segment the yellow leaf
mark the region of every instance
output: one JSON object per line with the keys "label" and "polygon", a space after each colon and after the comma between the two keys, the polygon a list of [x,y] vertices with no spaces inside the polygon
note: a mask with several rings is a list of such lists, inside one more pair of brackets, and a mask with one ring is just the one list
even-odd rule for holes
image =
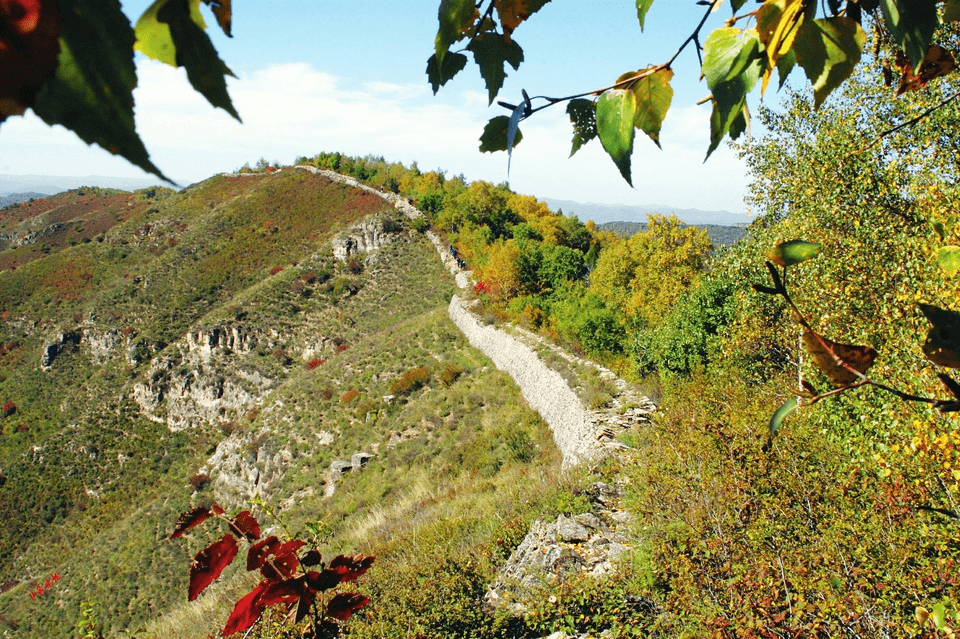
{"label": "yellow leaf", "polygon": [[770,77],[780,58],[788,53],[792,48],[800,26],[804,20],[805,0],[767,0],[757,12],[757,28],[761,43],[764,45],[768,60],[768,64],[762,75],[762,93],[765,92]]}

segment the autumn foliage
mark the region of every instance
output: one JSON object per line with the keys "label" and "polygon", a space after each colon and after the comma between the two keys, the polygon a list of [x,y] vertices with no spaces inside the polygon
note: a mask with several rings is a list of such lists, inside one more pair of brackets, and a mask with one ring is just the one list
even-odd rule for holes
{"label": "autumn foliage", "polygon": [[192,561],[187,599],[192,602],[208,587],[239,554],[241,542],[249,543],[245,563],[247,571],[260,573],[261,579],[255,588],[237,602],[221,633],[224,637],[249,630],[270,606],[281,607],[287,614],[296,611],[294,623],[298,624],[309,616],[315,636],[338,632],[337,621],[345,621],[370,601],[366,596],[352,592],[338,592],[327,598],[327,594],[342,584],[356,580],[368,570],[375,558],[361,555],[349,556],[339,555],[325,565],[318,549],[299,552],[307,543],[299,539],[283,541],[274,535],[261,539],[260,522],[247,510],[230,519],[218,505],[208,507],[201,506],[181,514],[175,524],[171,539],[182,537],[184,533],[212,518],[218,519],[227,525],[229,532],[197,553]]}
{"label": "autumn foliage", "polygon": [[0,68],[3,72],[0,76],[0,122],[7,116],[22,114],[33,102],[33,97],[44,81],[56,68],[60,48],[58,40],[60,29],[60,17],[56,2],[52,0],[0,0]]}

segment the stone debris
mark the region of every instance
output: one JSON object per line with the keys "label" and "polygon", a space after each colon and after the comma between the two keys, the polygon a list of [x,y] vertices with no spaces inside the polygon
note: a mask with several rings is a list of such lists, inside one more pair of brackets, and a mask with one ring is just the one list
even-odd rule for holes
{"label": "stone debris", "polygon": [[578,574],[587,574],[600,578],[614,573],[614,561],[631,547],[629,532],[631,518],[622,516],[619,487],[596,481],[590,489],[591,510],[571,517],[561,514],[555,522],[536,521],[501,570],[497,581],[490,588],[486,596],[487,602],[493,606],[509,606],[518,615],[528,610],[523,600],[544,587]]}

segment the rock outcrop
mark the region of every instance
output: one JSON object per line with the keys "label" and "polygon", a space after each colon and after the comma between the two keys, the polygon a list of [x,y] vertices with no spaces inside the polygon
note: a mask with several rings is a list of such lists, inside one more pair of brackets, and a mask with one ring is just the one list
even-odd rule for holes
{"label": "rock outcrop", "polygon": [[553,522],[536,521],[500,572],[498,580],[488,590],[487,601],[494,606],[508,605],[519,614],[526,610],[524,599],[541,588],[562,579],[584,573],[599,577],[611,574],[614,570],[613,562],[630,547],[629,526],[633,518],[621,508],[621,491],[618,487],[597,481],[590,489],[591,510],[569,517],[562,514]]}
{"label": "rock outcrop", "polygon": [[238,420],[248,411],[261,403],[275,382],[252,367],[244,366],[240,357],[256,348],[264,341],[269,347],[275,337],[245,326],[235,325],[211,327],[192,331],[172,347],[177,350],[152,360],[143,380],[132,387],[131,395],[145,416],[154,421],[165,423],[173,431],[194,427],[203,423]]}
{"label": "rock outcrop", "polygon": [[273,485],[280,480],[294,460],[294,456],[286,446],[276,449],[268,432],[232,434],[222,441],[200,472],[209,474],[213,478],[211,484],[216,502],[229,509],[247,508],[254,497],[266,497]]}
{"label": "rock outcrop", "polygon": [[382,220],[375,218],[364,220],[353,226],[347,231],[336,236],[332,241],[334,257],[345,263],[351,256],[364,253],[368,254],[379,249],[391,240],[391,233],[386,231]]}

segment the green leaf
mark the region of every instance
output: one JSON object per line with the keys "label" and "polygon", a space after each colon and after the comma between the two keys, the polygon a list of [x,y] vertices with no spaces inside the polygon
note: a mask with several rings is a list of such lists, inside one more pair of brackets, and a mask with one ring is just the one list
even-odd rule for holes
{"label": "green leaf", "polygon": [[734,15],[748,0],[731,0],[732,13],[733,11]]}
{"label": "green leaf", "polygon": [[777,433],[784,420],[796,410],[798,406],[798,398],[794,397],[782,404],[776,411],[772,417],[769,424],[769,435],[773,436]]}
{"label": "green leaf", "polygon": [[654,0],[636,0],[636,4],[637,14],[639,22],[642,31],[643,31],[645,18],[646,15],[652,5]]}
{"label": "green leaf", "polygon": [[939,248],[937,259],[938,265],[951,277],[955,277],[960,269],[960,246],[950,245]]}
{"label": "green leaf", "polygon": [[625,180],[632,186],[631,171],[630,167],[634,136],[634,121],[636,110],[636,96],[632,90],[614,89],[603,93],[597,101],[596,116],[598,134],[603,147],[613,160]]}
{"label": "green leaf", "polygon": [[881,0],[880,3],[885,23],[894,40],[905,52],[916,72],[918,72],[928,50],[939,22],[935,0]]}
{"label": "green leaf", "polygon": [[73,0],[61,3],[61,11],[70,15],[70,20],[61,20],[60,51],[57,72],[38,93],[33,107],[36,114],[50,125],[59,124],[73,131],[88,144],[95,144],[170,182],[150,160],[147,152],[135,129],[132,92],[137,83],[136,70],[133,60],[134,33],[117,0]]}
{"label": "green leaf", "polygon": [[157,16],[158,11],[166,5],[167,0],[156,0],[139,18],[134,29],[136,39],[135,48],[149,57],[174,67],[179,66],[176,57],[176,48],[168,24],[159,20]]}
{"label": "green leaf", "polygon": [[778,265],[784,267],[800,263],[816,257],[822,250],[822,244],[818,243],[801,240],[790,240],[779,244],[768,254],[768,259]]}
{"label": "green leaf", "polygon": [[[490,153],[498,151],[506,151],[508,147],[508,132],[510,124],[510,118],[507,116],[497,116],[488,121],[480,138],[480,144],[479,151],[486,153]],[[518,129],[512,146],[517,146],[522,139],[522,134]]]}
{"label": "green leaf", "polygon": [[[157,0],[147,13],[156,7],[156,22],[168,26],[169,35],[175,49],[175,65],[186,68],[188,79],[192,86],[207,99],[210,104],[223,109],[240,121],[240,117],[233,106],[227,90],[225,75],[234,75],[222,61],[205,31],[205,24],[199,10],[199,0]],[[151,33],[156,35],[162,32],[158,27],[151,27]],[[146,12],[141,20],[148,16]]]}
{"label": "green leaf", "polygon": [[487,32],[472,40],[467,48],[473,53],[475,62],[480,68],[480,72],[485,82],[488,92],[488,104],[492,104],[497,94],[502,87],[506,74],[503,66],[508,62],[516,71],[523,60],[523,52],[521,48],[515,41],[508,39],[503,35],[491,32]]}
{"label": "green leaf", "polygon": [[439,28],[435,41],[435,51],[438,60],[442,63],[445,55],[449,49],[450,45],[462,38],[462,32],[470,23],[475,15],[476,9],[473,0],[441,0],[438,12]]}
{"label": "green leaf", "polygon": [[740,35],[727,31],[718,35],[711,45],[711,59],[709,68],[704,58],[704,75],[709,70],[712,79],[707,82],[714,82],[712,89],[711,140],[707,154],[708,158],[736,123],[733,132],[738,136],[746,126],[746,119],[743,113],[747,94],[754,88],[765,68],[766,58],[752,41],[757,37],[749,31]]}
{"label": "green leaf", "polygon": [[777,62],[778,80],[779,78],[778,90],[783,88],[790,73],[796,65],[797,63],[796,51],[792,49],[778,58]]}
{"label": "green leaf", "polygon": [[749,111],[746,103],[745,102],[739,113],[736,115],[731,123],[728,134],[731,140],[737,140],[742,134],[748,130],[749,126]]}
{"label": "green leaf", "polygon": [[804,70],[814,89],[815,108],[819,107],[830,93],[850,77],[855,66],[860,60],[862,50],[866,40],[866,34],[860,25],[852,19],[840,16],[836,17],[803,22],[799,29],[794,47],[797,62]]}
{"label": "green leaf", "polygon": [[742,74],[756,61],[762,59],[761,47],[756,31],[752,30],[743,31],[733,27],[715,29],[704,42],[702,72],[711,90],[715,90],[717,86]]}
{"label": "green leaf", "polygon": [[636,101],[634,121],[634,126],[645,132],[656,145],[660,147],[659,134],[663,120],[672,102],[673,92],[670,82],[674,74],[671,69],[661,69],[640,79],[632,88]]}
{"label": "green leaf", "polygon": [[574,99],[569,102],[566,111],[569,116],[574,129],[574,134],[570,158],[585,144],[597,137],[596,118],[596,108],[593,101],[584,99]]}
{"label": "green leaf", "polygon": [[434,94],[438,92],[439,88],[445,84],[450,80],[466,66],[468,58],[460,53],[449,53],[444,57],[442,65],[438,64],[436,54],[431,55],[428,61],[426,72]]}

